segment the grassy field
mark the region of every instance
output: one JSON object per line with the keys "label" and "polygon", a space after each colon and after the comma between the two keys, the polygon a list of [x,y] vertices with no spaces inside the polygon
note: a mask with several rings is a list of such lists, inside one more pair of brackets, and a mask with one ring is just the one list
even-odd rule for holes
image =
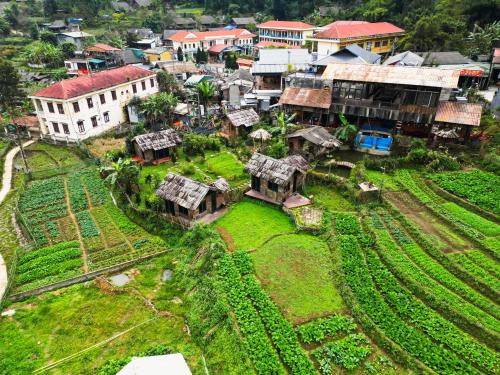
{"label": "grassy field", "polygon": [[[384,185],[383,189],[386,190],[393,191],[397,191],[401,190],[395,179],[393,175],[386,173],[385,173],[383,177],[384,177]],[[380,171],[371,170],[367,169],[365,172],[368,181],[373,183],[377,186],[380,186],[381,181],[382,177],[382,172]]]}
{"label": "grassy field", "polygon": [[[29,168],[34,172],[44,171],[54,169],[54,170],[61,167],[70,167],[81,163],[82,161],[74,152],[72,149],[61,146],[57,146],[43,143],[36,143],[26,148],[26,152]],[[24,168],[24,164],[20,155],[18,154],[15,161],[16,164]]]}
{"label": "grassy field", "polygon": [[324,206],[332,211],[350,211],[354,210],[354,205],[348,200],[344,197],[334,188],[319,184],[311,184],[306,187],[306,194],[314,196],[314,201]]}
{"label": "grassy field", "polygon": [[276,206],[248,199],[245,199],[232,206],[229,212],[215,223],[216,228],[217,228],[230,248],[234,248],[248,250],[257,248],[267,241],[273,236],[280,234],[285,234],[293,232],[295,228],[290,218]]}
{"label": "grassy field", "polygon": [[[63,363],[49,373],[54,374],[84,374],[95,373],[95,369],[107,360],[133,354],[158,344],[166,344],[175,352],[182,352],[194,374],[203,374],[200,351],[184,331],[183,306],[173,301],[173,297],[179,297],[173,286],[161,283],[161,274],[164,269],[172,267],[171,256],[167,255],[144,264],[129,272],[132,279],[130,285],[138,289],[139,293],[125,286],[120,292],[105,292],[93,284],[76,286],[32,298],[24,302],[15,303],[9,307],[16,309],[16,314],[10,318],[2,318],[0,326],[0,341],[9,345],[0,345],[0,367],[2,373],[15,374],[29,373],[38,368],[71,355],[100,342],[143,322],[153,319],[142,326],[82,355]],[[161,306],[159,315],[145,303],[145,298],[151,299],[153,303]]]}
{"label": "grassy field", "polygon": [[332,277],[329,272],[332,267],[329,249],[325,242],[314,236],[301,234],[291,234],[274,238],[252,254],[257,275],[266,290],[280,307],[286,317],[292,322],[296,324],[338,311],[343,308],[342,300],[333,283]]}
{"label": "grassy field", "polygon": [[95,139],[87,146],[91,153],[95,156],[101,158],[105,156],[107,152],[112,151],[121,150],[125,150],[125,138],[123,137],[121,138],[107,137],[105,138],[99,138]]}

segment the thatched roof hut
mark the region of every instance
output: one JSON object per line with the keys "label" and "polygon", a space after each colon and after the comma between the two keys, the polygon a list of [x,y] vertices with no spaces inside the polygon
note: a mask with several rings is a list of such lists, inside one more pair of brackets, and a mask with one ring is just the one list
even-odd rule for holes
{"label": "thatched roof hut", "polygon": [[307,163],[307,161],[297,154],[293,159],[288,158],[280,159],[279,160],[259,153],[255,153],[246,165],[245,170],[247,172],[254,176],[283,186],[288,184],[294,173],[298,171],[304,174],[307,169],[302,169]]}
{"label": "thatched roof hut", "polygon": [[302,129],[298,130],[291,134],[287,136],[288,139],[292,138],[296,138],[300,137],[308,141],[313,144],[326,148],[337,148],[341,146],[342,142],[338,140],[335,136],[329,133],[325,128],[318,126],[312,126]]}
{"label": "thatched roof hut", "polygon": [[259,140],[264,141],[268,140],[272,138],[272,136],[267,130],[260,128],[262,129],[258,129],[249,134],[249,137],[255,139]]}
{"label": "thatched roof hut", "polygon": [[181,143],[181,139],[179,135],[172,129],[168,129],[157,132],[139,135],[133,138],[133,141],[137,142],[138,146],[142,151],[153,150],[159,150],[167,148],[174,147]]}
{"label": "thatched roof hut", "polygon": [[230,123],[235,127],[245,126],[246,127],[250,127],[256,124],[260,121],[259,116],[256,111],[252,108],[249,109],[239,110],[227,113],[227,117]]}

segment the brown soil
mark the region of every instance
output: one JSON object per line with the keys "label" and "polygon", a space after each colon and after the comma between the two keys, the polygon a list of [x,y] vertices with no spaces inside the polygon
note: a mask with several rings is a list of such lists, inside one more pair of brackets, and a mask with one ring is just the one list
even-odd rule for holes
{"label": "brown soil", "polygon": [[125,147],[125,138],[100,138],[102,139],[97,139],[92,142],[88,147],[91,152],[94,156],[101,157],[105,156],[108,151],[117,150],[123,150]]}
{"label": "brown soil", "polygon": [[219,227],[218,226],[217,230],[225,242],[228,248],[229,252],[233,252],[236,248],[232,237],[228,231],[225,228]]}
{"label": "brown soil", "polygon": [[424,233],[429,234],[436,238],[444,245],[443,251],[450,252],[460,251],[474,248],[473,244],[466,240],[461,235],[462,244],[456,242],[445,232],[439,229],[438,225],[445,226],[449,228],[443,221],[438,218],[427,208],[414,199],[408,192],[387,192],[384,195],[393,205],[413,222],[422,229]]}

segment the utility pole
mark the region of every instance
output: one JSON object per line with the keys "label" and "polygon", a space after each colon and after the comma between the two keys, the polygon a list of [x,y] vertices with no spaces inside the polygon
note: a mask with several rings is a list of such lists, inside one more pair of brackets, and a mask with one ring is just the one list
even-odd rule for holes
{"label": "utility pole", "polygon": [[380,186],[379,193],[379,201],[382,201],[382,192],[384,184],[385,171],[385,167],[381,167],[382,174]]}
{"label": "utility pole", "polygon": [[19,129],[19,125],[16,122],[15,117],[13,113],[11,113],[11,120],[16,132],[16,138],[18,145],[20,149],[20,153],[24,163],[26,172],[27,172],[30,178],[32,177],[32,173],[27,160],[22,141],[20,135]]}

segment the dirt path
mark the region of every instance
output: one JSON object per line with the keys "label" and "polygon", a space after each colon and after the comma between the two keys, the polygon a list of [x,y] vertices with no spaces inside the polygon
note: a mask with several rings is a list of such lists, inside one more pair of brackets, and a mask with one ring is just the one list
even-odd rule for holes
{"label": "dirt path", "polygon": [[388,199],[393,205],[413,222],[422,229],[424,233],[429,234],[441,243],[434,243],[445,252],[453,252],[473,249],[474,245],[462,236],[457,235],[448,225],[438,218],[424,206],[417,202],[408,192],[389,192],[384,194],[384,197]]}
{"label": "dirt path", "polygon": [[87,255],[86,250],[84,246],[83,238],[80,231],[77,220],[75,215],[71,209],[68,188],[67,184],[67,180],[68,179],[64,178],[65,198],[66,200],[68,216],[70,217],[74,224],[75,225],[78,239],[82,253],[84,272],[88,274],[89,270],[87,259]]}

